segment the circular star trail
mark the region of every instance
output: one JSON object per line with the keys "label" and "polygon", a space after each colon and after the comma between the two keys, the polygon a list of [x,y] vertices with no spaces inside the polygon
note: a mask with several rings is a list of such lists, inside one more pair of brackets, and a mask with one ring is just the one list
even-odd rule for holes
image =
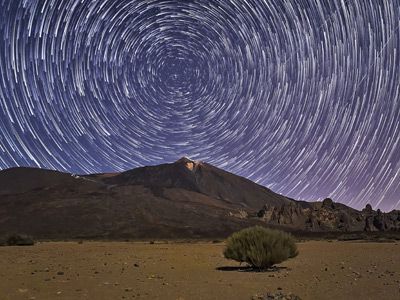
{"label": "circular star trail", "polygon": [[124,170],[139,166],[173,161],[182,156],[203,160],[232,172],[248,177],[281,193],[297,199],[314,200],[330,197],[359,209],[367,203],[387,210],[400,207],[400,2],[383,0],[347,1],[298,0],[288,1],[256,0],[142,1],[128,0],[0,0],[0,169],[16,166],[34,166],[78,173],[87,173]]}

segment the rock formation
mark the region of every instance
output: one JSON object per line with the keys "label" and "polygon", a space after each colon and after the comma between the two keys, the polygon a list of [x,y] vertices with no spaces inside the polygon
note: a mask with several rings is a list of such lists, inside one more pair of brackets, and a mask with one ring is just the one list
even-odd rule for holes
{"label": "rock formation", "polygon": [[297,230],[312,231],[316,232],[321,231],[339,231],[348,232],[371,231],[395,231],[400,230],[400,211],[395,210],[388,213],[382,213],[380,210],[374,211],[369,203],[362,211],[356,210],[342,204],[334,202],[328,198],[321,202],[298,202],[294,201],[288,204],[280,205],[277,206],[266,204],[256,215],[267,224],[276,225],[280,225]]}

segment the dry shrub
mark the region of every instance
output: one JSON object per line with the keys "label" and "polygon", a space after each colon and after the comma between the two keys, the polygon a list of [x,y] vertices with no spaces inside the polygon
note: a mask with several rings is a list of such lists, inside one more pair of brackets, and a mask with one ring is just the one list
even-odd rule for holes
{"label": "dry shrub", "polygon": [[226,247],[224,251],[224,256],[229,259],[247,263],[254,268],[265,269],[282,262],[288,259],[297,256],[298,252],[294,239],[291,235],[282,231],[270,229],[259,226],[254,226],[256,227],[247,228],[233,234],[228,238]]}
{"label": "dry shrub", "polygon": [[34,245],[34,241],[32,238],[32,237],[22,234],[13,234],[9,236],[8,237],[6,241],[6,245],[11,246],[29,246]]}

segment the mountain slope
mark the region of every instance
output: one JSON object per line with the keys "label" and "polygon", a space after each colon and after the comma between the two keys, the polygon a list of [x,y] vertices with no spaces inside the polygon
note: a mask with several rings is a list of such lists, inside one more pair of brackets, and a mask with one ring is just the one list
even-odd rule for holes
{"label": "mountain slope", "polygon": [[18,194],[28,192],[34,190],[51,187],[52,186],[65,186],[70,184],[74,185],[75,181],[73,177],[69,174],[56,171],[32,168],[20,167],[22,168],[13,168],[1,171],[0,172],[0,195],[9,194]]}

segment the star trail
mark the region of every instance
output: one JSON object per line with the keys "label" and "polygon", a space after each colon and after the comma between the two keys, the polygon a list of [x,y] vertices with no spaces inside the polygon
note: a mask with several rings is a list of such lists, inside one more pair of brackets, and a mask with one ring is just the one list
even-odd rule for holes
{"label": "star trail", "polygon": [[183,156],[204,161],[251,179],[278,192],[296,199],[315,200],[329,197],[359,209],[368,204],[386,210],[400,207],[400,2],[383,0],[281,0],[200,0],[196,1],[158,0],[139,1],[133,0],[0,0],[0,168],[31,166],[81,173],[120,171],[140,166],[174,161]]}

